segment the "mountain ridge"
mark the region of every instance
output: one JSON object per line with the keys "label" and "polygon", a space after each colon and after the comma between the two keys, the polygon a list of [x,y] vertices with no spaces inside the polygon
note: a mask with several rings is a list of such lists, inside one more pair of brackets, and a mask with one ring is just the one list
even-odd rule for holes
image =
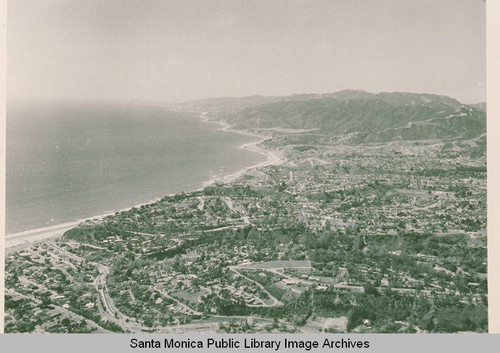
{"label": "mountain ridge", "polygon": [[256,96],[240,98],[218,98],[192,102],[187,105],[193,108],[207,111],[211,119],[222,120],[238,129],[250,130],[275,128],[298,129],[319,129],[322,133],[330,135],[349,135],[349,140],[355,143],[378,142],[387,142],[396,140],[467,139],[478,137],[486,132],[486,114],[482,105],[467,105],[447,96],[401,92],[383,92],[375,94],[359,90],[345,90],[334,93],[318,94],[304,94],[280,97],[272,97]]}
{"label": "mountain ridge", "polygon": [[257,105],[274,102],[286,101],[303,100],[318,99],[330,97],[339,100],[368,99],[374,99],[393,100],[397,97],[401,100],[406,100],[409,105],[414,101],[419,99],[425,102],[432,101],[436,101],[447,102],[447,105],[456,106],[464,105],[456,99],[443,95],[424,93],[398,92],[386,92],[372,93],[362,90],[345,89],[334,93],[306,93],[278,96],[269,96],[257,95],[238,97],[216,97],[193,100],[183,103],[182,106],[200,107],[204,106],[206,108],[213,105],[219,105],[217,110],[227,109],[227,105],[240,104],[242,108],[252,105]]}

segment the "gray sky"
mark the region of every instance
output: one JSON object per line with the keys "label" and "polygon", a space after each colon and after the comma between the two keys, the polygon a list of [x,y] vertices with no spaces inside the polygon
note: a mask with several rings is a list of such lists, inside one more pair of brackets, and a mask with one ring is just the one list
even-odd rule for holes
{"label": "gray sky", "polygon": [[66,97],[139,100],[168,102],[220,96],[275,95],[333,92],[344,89],[363,89],[371,92],[388,91],[424,92],[449,95],[465,103],[473,103],[485,100],[486,65],[485,60],[485,2],[481,0],[249,0],[192,1],[188,0],[17,0],[9,2],[8,25],[8,97]]}

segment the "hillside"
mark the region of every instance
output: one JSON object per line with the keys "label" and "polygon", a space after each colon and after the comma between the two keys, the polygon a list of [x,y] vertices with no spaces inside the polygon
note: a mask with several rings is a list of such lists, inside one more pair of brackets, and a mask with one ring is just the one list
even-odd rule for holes
{"label": "hillside", "polygon": [[426,94],[402,93],[398,92],[373,94],[363,91],[346,90],[337,93],[317,95],[297,95],[285,97],[257,97],[205,100],[191,103],[190,107],[200,109],[210,107],[210,103],[219,107],[218,111],[208,109],[213,119],[221,119],[237,128],[246,129],[284,128],[291,129],[319,129],[322,133],[332,135],[349,135],[351,142],[382,142],[398,140],[455,139],[471,139],[484,134],[486,130],[486,115],[481,106],[467,106],[450,97]]}

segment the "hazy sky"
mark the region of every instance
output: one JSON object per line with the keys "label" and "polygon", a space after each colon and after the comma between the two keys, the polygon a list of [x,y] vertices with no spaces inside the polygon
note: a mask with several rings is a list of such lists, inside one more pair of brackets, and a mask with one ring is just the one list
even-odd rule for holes
{"label": "hazy sky", "polygon": [[363,89],[371,92],[388,91],[426,92],[449,95],[465,103],[473,103],[485,100],[486,65],[485,60],[485,1],[479,0],[241,0],[136,0],[16,0],[9,2],[8,25],[8,90],[10,97],[66,97],[139,100],[168,102],[220,96],[279,95],[333,92],[344,89]]}

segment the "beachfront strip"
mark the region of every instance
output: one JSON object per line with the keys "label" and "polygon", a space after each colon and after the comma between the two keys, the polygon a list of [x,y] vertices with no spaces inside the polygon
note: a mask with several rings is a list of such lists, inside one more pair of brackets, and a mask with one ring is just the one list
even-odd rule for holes
{"label": "beachfront strip", "polygon": [[477,139],[451,142],[427,141],[376,143],[348,145],[341,138],[310,131],[299,133],[276,130],[260,145],[283,156],[283,164],[252,169],[231,183],[211,185],[203,190],[166,197],[155,203],[82,224],[60,237],[9,249],[6,258],[5,332],[392,332],[447,332],[487,330],[486,225],[486,159],[480,148],[484,135]]}

